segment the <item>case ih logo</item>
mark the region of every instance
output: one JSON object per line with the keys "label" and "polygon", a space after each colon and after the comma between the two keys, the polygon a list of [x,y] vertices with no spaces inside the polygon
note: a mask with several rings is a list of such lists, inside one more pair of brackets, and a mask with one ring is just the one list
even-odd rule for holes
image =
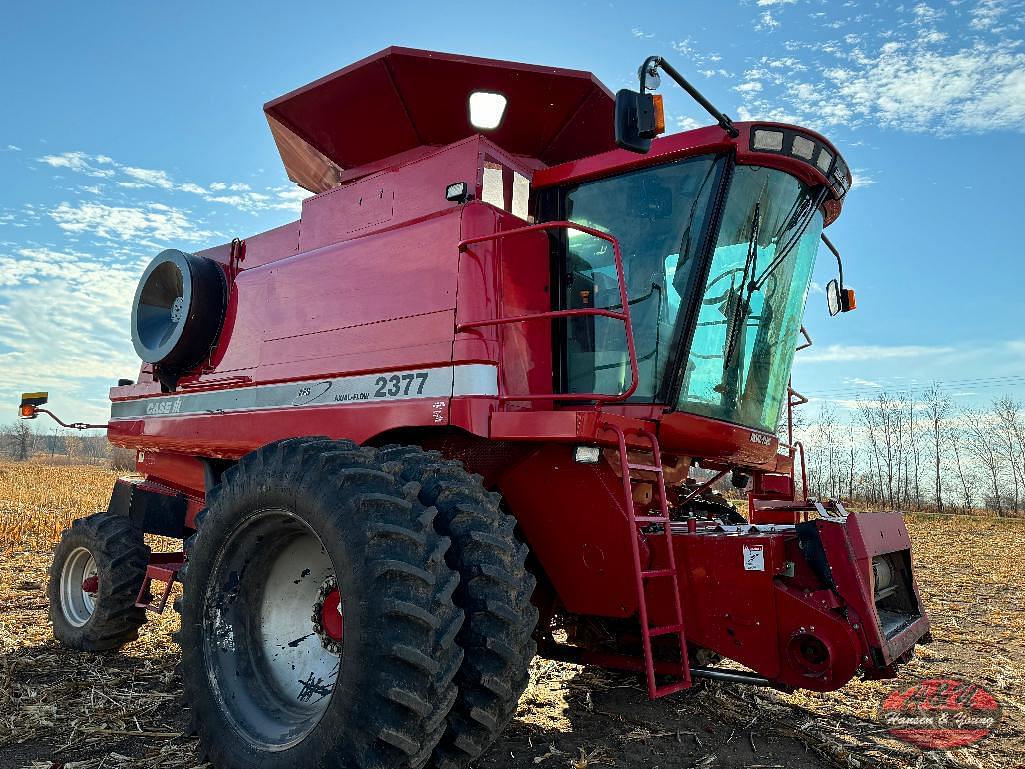
{"label": "case ih logo", "polygon": [[147,404],[146,409],[147,415],[152,415],[159,416],[179,413],[181,410],[181,397],[170,400],[159,401]]}
{"label": "case ih logo", "polygon": [[954,679],[927,679],[901,690],[894,691],[886,696],[881,706],[881,717],[891,736],[927,750],[947,750],[973,744],[989,736],[1000,719],[1001,709],[995,698],[981,686]]}

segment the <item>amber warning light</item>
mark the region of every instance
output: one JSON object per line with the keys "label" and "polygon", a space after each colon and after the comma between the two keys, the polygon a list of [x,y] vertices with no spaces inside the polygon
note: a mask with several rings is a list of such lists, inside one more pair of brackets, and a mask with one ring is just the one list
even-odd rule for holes
{"label": "amber warning light", "polygon": [[20,418],[33,419],[38,416],[38,407],[45,405],[48,401],[48,392],[37,392],[33,393],[22,393],[19,411]]}

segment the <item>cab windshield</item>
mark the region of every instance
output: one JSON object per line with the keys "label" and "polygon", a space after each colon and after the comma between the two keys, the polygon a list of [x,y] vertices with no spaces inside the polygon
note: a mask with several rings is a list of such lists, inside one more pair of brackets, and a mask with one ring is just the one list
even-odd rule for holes
{"label": "cab windshield", "polygon": [[749,166],[736,167],[703,291],[677,403],[677,409],[775,433],[786,392],[823,221],[818,196],[793,177],[778,170]]}
{"label": "cab windshield", "polygon": [[[718,229],[712,232],[715,207],[730,159],[724,156],[702,156],[563,189],[561,197],[561,217],[614,234],[621,245],[641,381],[631,401],[670,404],[683,411],[774,432],[784,398],[822,224],[820,197],[792,176],[773,169],[741,165],[733,168]],[[619,393],[629,387],[630,371],[623,323],[606,317],[582,316],[565,321],[563,389],[573,393]],[[611,246],[583,233],[569,232],[561,285],[562,307],[621,309]]]}

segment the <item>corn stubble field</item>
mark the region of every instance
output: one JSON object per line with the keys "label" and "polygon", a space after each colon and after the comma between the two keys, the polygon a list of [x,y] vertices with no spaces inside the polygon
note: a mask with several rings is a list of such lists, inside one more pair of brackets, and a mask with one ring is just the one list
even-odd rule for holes
{"label": "corn stubble field", "polygon": [[[891,682],[853,682],[837,693],[786,693],[714,684],[653,703],[647,700],[636,677],[541,660],[533,664],[530,684],[511,727],[478,765],[491,769],[519,767],[674,767],[778,769],[801,767],[986,767],[1014,769],[1025,764],[1025,593],[1024,520],[910,515],[908,520],[915,546],[918,574],[936,638]],[[185,734],[176,667],[179,655],[169,636],[179,619],[172,611],[151,618],[138,639],[116,654],[74,654],[54,644],[48,625],[45,586],[52,547],[59,533],[72,519],[105,507],[116,473],[94,467],[50,466],[0,463],[0,767],[43,769],[186,769],[204,766],[194,740]],[[982,685],[999,700],[1003,714],[994,735],[973,746],[950,752],[924,752],[888,737],[878,712],[882,696],[892,688],[930,677],[958,677]]]}

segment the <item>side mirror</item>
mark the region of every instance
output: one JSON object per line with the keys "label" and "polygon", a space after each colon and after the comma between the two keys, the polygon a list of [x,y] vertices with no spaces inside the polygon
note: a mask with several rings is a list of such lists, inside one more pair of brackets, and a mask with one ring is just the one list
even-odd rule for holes
{"label": "side mirror", "polygon": [[33,393],[22,393],[19,409],[19,416],[24,419],[35,419],[38,415],[38,407],[45,405],[48,401],[48,393],[44,392],[37,392]]}
{"label": "side mirror", "polygon": [[618,147],[643,154],[650,150],[652,139],[665,131],[664,113],[661,95],[634,92],[628,89],[622,89],[616,94],[615,109],[615,139]]}
{"label": "side mirror", "polygon": [[828,310],[831,317],[843,312],[848,312],[856,309],[855,293],[853,289],[845,288],[841,288],[838,279],[833,279],[828,282],[825,289],[826,293]]}

